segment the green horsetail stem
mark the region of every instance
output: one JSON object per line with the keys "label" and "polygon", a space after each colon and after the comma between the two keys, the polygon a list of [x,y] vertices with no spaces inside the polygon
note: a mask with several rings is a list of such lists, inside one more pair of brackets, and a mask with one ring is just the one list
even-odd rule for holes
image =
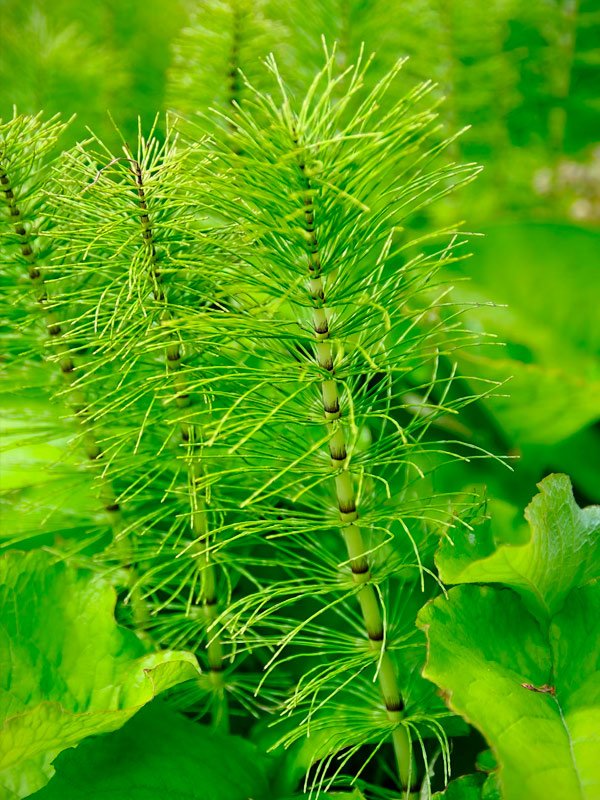
{"label": "green horsetail stem", "polygon": [[244,18],[248,13],[248,3],[244,0],[233,0],[232,5],[232,37],[228,65],[227,81],[228,93],[228,104],[234,108],[239,104],[242,85],[240,70],[240,53],[244,30]]}
{"label": "green horsetail stem", "polygon": [[[308,246],[308,292],[313,303],[312,318],[316,364],[330,376],[320,383],[325,424],[332,431],[328,444],[340,520],[340,530],[346,546],[353,580],[358,589],[357,596],[368,639],[379,665],[377,679],[388,719],[397,725],[392,732],[392,740],[401,786],[409,794],[416,775],[409,734],[401,722],[404,705],[392,660],[385,646],[385,632],[380,604],[371,580],[371,570],[360,525],[352,473],[349,467],[345,435],[341,422],[342,412],[337,380],[335,374],[334,354],[331,342],[325,288],[321,274],[322,268],[315,226],[315,215],[311,184],[304,161],[301,157],[298,162],[303,185],[304,225]],[[298,140],[294,137],[294,144],[298,147]]]}
{"label": "green horsetail stem", "polygon": [[[188,448],[188,484],[191,488],[190,495],[190,526],[197,543],[192,551],[197,560],[200,577],[200,598],[207,634],[218,615],[217,610],[218,601],[215,565],[209,556],[209,531],[205,498],[196,488],[203,481],[204,473],[200,457],[195,452],[198,446],[198,431],[196,425],[182,421],[179,426],[182,440]],[[174,316],[169,308],[167,295],[162,282],[153,230],[148,207],[142,167],[126,148],[126,155],[135,181],[140,213],[140,221],[143,244],[147,252],[154,300],[163,306],[161,320],[165,322],[173,320]],[[229,729],[229,715],[228,702],[223,678],[224,666],[223,644],[220,635],[216,633],[208,639],[207,654],[210,679],[213,687],[215,702],[212,706],[212,719],[214,727],[224,730]],[[165,354],[167,370],[172,379],[176,404],[180,408],[188,408],[193,403],[182,371],[182,351],[176,335],[168,333]]]}
{"label": "green horsetail stem", "polygon": [[247,0],[232,0],[231,6],[232,14],[231,46],[229,53],[227,68],[227,104],[230,108],[231,115],[228,119],[228,134],[233,151],[240,154],[241,150],[237,141],[238,127],[235,121],[234,117],[237,112],[241,99],[243,84],[240,70],[241,66],[241,52],[245,31],[246,17],[253,12]]}
{"label": "green horsetail stem", "polygon": [[[58,357],[62,379],[68,390],[68,402],[75,417],[81,426],[84,451],[89,461],[96,464],[102,461],[104,453],[97,439],[89,415],[89,408],[85,394],[75,381],[76,366],[69,346],[64,337],[64,325],[50,305],[45,279],[36,252],[35,245],[24,224],[15,191],[8,174],[0,162],[0,184],[13,228],[18,238],[20,251],[27,264],[28,276],[34,289],[36,299],[46,320],[46,329]],[[127,570],[129,593],[134,623],[139,632],[143,633],[147,625],[148,618],[146,606],[137,587],[137,575],[132,565],[133,555],[130,542],[122,535],[124,523],[120,504],[110,480],[101,472],[99,499],[107,516],[120,560]]]}

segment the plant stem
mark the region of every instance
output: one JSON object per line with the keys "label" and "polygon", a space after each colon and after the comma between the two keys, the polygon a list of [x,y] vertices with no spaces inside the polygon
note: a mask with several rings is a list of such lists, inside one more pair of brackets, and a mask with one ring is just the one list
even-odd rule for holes
{"label": "plant stem", "polygon": [[[200,440],[198,428],[192,423],[181,421],[179,427],[182,440],[188,447],[187,467],[191,509],[190,524],[196,543],[192,551],[197,560],[200,577],[200,598],[206,625],[207,635],[217,616],[218,597],[215,565],[210,557],[209,544],[210,535],[205,497],[196,489],[205,476],[201,460],[197,453]],[[152,226],[150,219],[142,167],[126,148],[126,153],[135,181],[139,205],[143,244],[147,251],[153,288],[152,292],[154,300],[163,306],[161,321],[168,321],[176,318],[169,308],[167,294],[163,287]],[[224,665],[223,646],[221,637],[218,631],[209,641],[206,647],[210,678],[213,689],[212,722],[214,727],[226,731],[229,727],[228,701],[223,680]],[[168,333],[165,354],[167,369],[173,381],[176,405],[180,408],[189,408],[192,402],[182,370],[182,351],[176,335]]]}
{"label": "plant stem", "polygon": [[[64,326],[50,305],[46,284],[35,249],[35,245],[24,224],[13,186],[5,169],[0,164],[0,183],[13,228],[18,238],[20,251],[27,264],[28,276],[34,289],[36,299],[45,317],[47,331],[56,353],[59,357],[59,365],[62,379],[68,390],[69,405],[82,430],[82,440],[85,453],[90,463],[100,463],[104,454],[95,434],[85,394],[75,380],[76,366],[69,346],[64,336]],[[128,540],[121,536],[124,526],[120,505],[110,480],[101,472],[99,497],[109,522],[120,559],[127,569],[132,611],[135,626],[141,633],[145,629],[148,618],[145,604],[137,587],[137,576],[131,564],[133,555]]]}
{"label": "plant stem", "polygon": [[230,114],[228,126],[228,133],[233,151],[237,154],[241,153],[237,139],[238,130],[235,119],[241,98],[242,86],[240,67],[241,50],[245,24],[245,17],[251,12],[246,0],[231,0],[232,23],[231,38],[231,45],[229,55],[227,73],[227,104],[230,108]]}
{"label": "plant stem", "polygon": [[[415,774],[410,738],[405,727],[401,723],[404,706],[392,660],[384,642],[385,638],[382,614],[377,594],[371,581],[371,570],[360,526],[352,473],[349,467],[345,433],[341,421],[340,393],[335,375],[334,354],[331,342],[324,281],[321,275],[322,268],[315,225],[315,212],[311,183],[304,160],[300,158],[298,163],[303,184],[304,222],[308,245],[308,291],[313,304],[312,321],[314,333],[316,362],[329,376],[320,384],[325,422],[331,433],[328,445],[340,519],[340,531],[346,545],[353,581],[358,588],[357,597],[370,646],[380,662],[377,677],[388,720],[397,724],[392,733],[392,740],[401,787],[408,793]],[[294,145],[299,145],[294,134]]]}
{"label": "plant stem", "polygon": [[244,24],[244,17],[248,12],[245,6],[244,0],[233,0],[231,4],[232,12],[232,39],[228,65],[228,104],[234,107],[239,103],[242,86],[240,72],[240,53]]}

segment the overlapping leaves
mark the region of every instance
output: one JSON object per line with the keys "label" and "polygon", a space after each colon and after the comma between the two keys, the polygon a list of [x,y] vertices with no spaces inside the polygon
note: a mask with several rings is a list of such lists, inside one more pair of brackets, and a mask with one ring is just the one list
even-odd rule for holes
{"label": "overlapping leaves", "polygon": [[445,544],[440,555],[440,569],[451,582],[491,581],[510,587],[464,585],[451,589],[447,599],[439,598],[421,610],[419,620],[429,639],[429,655],[424,674],[442,687],[450,706],[482,731],[490,743],[499,763],[498,780],[504,800],[528,797],[535,800],[554,796],[596,798],[600,783],[600,773],[595,755],[599,740],[595,722],[600,712],[600,600],[597,549],[600,532],[600,507],[579,510],[573,500],[568,479],[561,475],[546,477],[526,513],[532,531],[529,542],[499,544],[494,552],[483,555],[466,535],[453,561]]}
{"label": "overlapping leaves", "polygon": [[41,550],[24,554],[12,550],[0,562],[0,671],[2,675],[0,690],[0,786],[4,797],[11,799],[25,797],[43,786],[53,774],[52,762],[62,750],[75,746],[87,736],[117,729],[158,693],[198,675],[195,658],[188,653],[169,651],[146,653],[143,645],[133,633],[117,626],[113,614],[117,594],[107,582],[87,571],[68,567]]}

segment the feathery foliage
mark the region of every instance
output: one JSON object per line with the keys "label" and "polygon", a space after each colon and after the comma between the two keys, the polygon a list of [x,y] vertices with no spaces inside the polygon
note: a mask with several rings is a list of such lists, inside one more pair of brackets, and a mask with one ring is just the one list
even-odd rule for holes
{"label": "feathery foliage", "polygon": [[[478,368],[481,302],[456,304],[459,293],[451,284],[470,247],[458,212],[480,167],[471,162],[495,149],[509,156],[518,146],[518,120],[505,125],[521,98],[511,15],[530,16],[518,0],[477,9],[467,0],[452,8],[421,0],[389,9],[377,0],[313,3],[217,0],[197,5],[174,48],[166,89],[169,116],[88,137],[69,147],[61,118],[17,114],[0,126],[0,253],[9,414],[5,449],[48,447],[49,466],[27,477],[17,475],[2,498],[11,525],[2,544],[53,551],[42,571],[52,583],[60,559],[118,590],[117,619],[135,630],[149,658],[182,648],[196,655],[203,672],[173,684],[166,701],[196,721],[210,723],[225,743],[227,734],[243,734],[274,755],[257,757],[257,786],[269,771],[272,797],[325,798],[350,789],[368,799],[429,797],[452,776],[452,739],[470,731],[424,674],[428,609],[437,626],[448,601],[439,559],[471,547],[485,559],[499,545],[481,530],[488,510],[471,478],[447,480],[488,455],[486,438],[472,434],[500,380]],[[545,111],[557,154],[568,146],[567,120],[553,106]],[[427,673],[451,683],[446,662]],[[485,783],[494,792],[503,782],[494,772]],[[457,133],[471,119],[477,123],[473,132]]]}

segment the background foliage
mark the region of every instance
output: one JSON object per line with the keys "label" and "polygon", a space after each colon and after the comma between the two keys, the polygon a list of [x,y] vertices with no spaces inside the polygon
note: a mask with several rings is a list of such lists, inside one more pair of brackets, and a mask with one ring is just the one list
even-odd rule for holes
{"label": "background foliage", "polygon": [[[591,799],[595,797],[593,716],[596,712],[594,653],[581,645],[596,638],[598,516],[583,506],[600,501],[600,269],[600,159],[599,128],[600,13],[594,0],[407,1],[353,0],[178,2],[0,0],[0,118],[10,120],[13,104],[20,113],[77,114],[57,145],[49,141],[49,152],[57,153],[94,133],[100,141],[64,164],[70,175],[90,181],[124,139],[134,153],[139,132],[156,135],[143,167],[164,161],[156,181],[172,188],[175,204],[159,206],[160,231],[180,266],[216,258],[185,240],[193,220],[184,217],[187,175],[203,167],[169,157],[172,141],[163,112],[230,111],[232,98],[245,101],[250,94],[227,60],[233,10],[245,21],[236,54],[249,80],[265,91],[273,88],[257,58],[273,51],[292,91],[302,94],[323,62],[321,36],[338,41],[337,66],[353,65],[361,49],[377,52],[368,80],[380,79],[399,57],[409,56],[395,93],[432,78],[432,99],[442,99],[440,138],[470,125],[448,148],[448,159],[482,164],[478,179],[410,218],[410,236],[463,219],[480,235],[469,240],[470,259],[444,262],[441,277],[452,284],[452,299],[468,306],[462,318],[470,333],[487,335],[455,356],[458,373],[448,403],[462,409],[458,418],[436,420],[445,436],[509,459],[510,468],[493,458],[434,463],[421,493],[485,493],[490,520],[475,522],[476,545],[469,535],[441,545],[434,560],[441,581],[456,588],[425,606],[417,617],[431,647],[424,675],[440,687],[450,708],[475,727],[447,718],[441,700],[435,708],[449,737],[462,734],[452,756],[453,776],[474,772],[476,754],[486,746],[474,729],[482,733],[491,749],[478,756],[477,771],[443,789],[442,768],[433,769],[433,787],[448,798],[497,797],[499,774],[504,798],[545,797],[559,785],[565,798],[577,791],[559,717],[581,745],[576,759]],[[17,743],[0,762],[4,789],[24,797],[12,764],[27,763],[29,792],[42,786],[56,767],[57,774],[39,797],[80,797],[101,774],[98,792],[144,799],[162,785],[190,796],[204,781],[221,800],[247,796],[286,798],[297,792],[322,744],[317,731],[309,742],[266,758],[263,750],[278,739],[262,721],[252,727],[249,741],[195,725],[156,701],[123,723],[160,690],[185,681],[202,689],[169,693],[170,704],[189,710],[206,693],[207,676],[192,682],[188,655],[161,650],[162,662],[141,668],[143,648],[114,625],[112,588],[97,576],[58,566],[33,550],[24,577],[12,562],[1,607],[4,636],[21,643],[13,663],[14,683],[0,698],[10,715],[29,703],[28,715],[75,715],[75,732],[43,753],[30,754],[26,714],[7,733]],[[6,307],[6,369],[2,382],[2,521],[8,545],[61,547],[87,532],[81,549],[98,550],[110,539],[103,514],[89,512],[95,503],[87,469],[83,469],[54,371],[35,352],[39,331],[19,305],[8,271],[3,272]],[[112,303],[116,274],[136,257],[118,200],[118,185],[132,175],[122,162],[100,182],[112,256],[86,241],[85,226],[94,212],[93,199],[67,196],[55,222],[58,235],[81,230],[79,256],[95,265],[95,278]],[[112,655],[99,684],[72,685],[60,676],[65,641],[77,631],[78,606],[85,607]],[[181,463],[148,478],[159,445],[142,443],[138,459],[127,463],[136,480],[122,491],[143,508],[183,474]],[[184,603],[152,632],[163,645],[192,649],[199,622],[186,623]],[[39,617],[40,596],[58,598],[43,629],[23,632],[12,615],[17,599]],[[111,430],[110,446],[115,453],[145,421],[145,400]],[[147,338],[152,319],[140,325],[136,365],[159,350],[160,341]],[[142,548],[140,560],[169,589],[186,578],[154,563]],[[239,676],[236,700],[256,714],[255,678]],[[417,654],[407,679],[416,697],[427,694]],[[130,393],[159,382],[142,369],[130,372]],[[539,762],[522,758],[531,739],[546,743]],[[402,599],[413,615],[436,590],[432,581],[425,597]],[[84,737],[123,726],[120,731],[58,754]],[[81,333],[86,330],[85,294],[74,296]],[[200,126],[218,137],[227,127],[213,115]],[[168,530],[183,552],[187,546],[181,521]],[[113,325],[116,317],[107,301],[94,321]],[[488,702],[525,686],[508,708]],[[405,632],[414,653],[423,653],[423,634]],[[490,395],[463,406],[462,398],[478,392],[489,381]],[[241,649],[248,677],[262,665]],[[45,676],[35,697],[27,683],[33,673]],[[541,780],[548,751],[559,766]],[[185,287],[199,297],[206,286],[200,277]],[[130,605],[118,605],[119,620],[131,624]],[[34,663],[27,663],[26,640],[37,642]],[[248,736],[251,724],[239,718],[233,732]],[[385,786],[390,776],[379,770],[366,777]],[[113,677],[126,663],[131,687]],[[261,551],[252,563],[262,577],[266,556]],[[167,411],[159,421],[166,426],[183,423]],[[185,311],[176,277],[174,309]],[[580,664],[579,683],[573,683],[567,665]],[[151,690],[143,681],[167,666]],[[109,549],[109,562],[127,563],[126,557]],[[234,586],[248,577],[231,571],[227,580]],[[462,641],[465,652],[446,647],[447,641]],[[118,761],[123,749],[136,755],[131,762]],[[230,759],[223,770],[216,762],[225,751]],[[131,587],[131,575],[120,574],[120,585]],[[109,406],[100,393],[96,411]],[[276,685],[268,704],[280,702]],[[562,694],[560,707],[547,687]],[[115,388],[106,377],[106,399]],[[237,626],[247,625],[242,606]],[[147,495],[135,494],[141,479]],[[469,691],[480,680],[481,695]],[[241,545],[238,558],[251,558]]]}

